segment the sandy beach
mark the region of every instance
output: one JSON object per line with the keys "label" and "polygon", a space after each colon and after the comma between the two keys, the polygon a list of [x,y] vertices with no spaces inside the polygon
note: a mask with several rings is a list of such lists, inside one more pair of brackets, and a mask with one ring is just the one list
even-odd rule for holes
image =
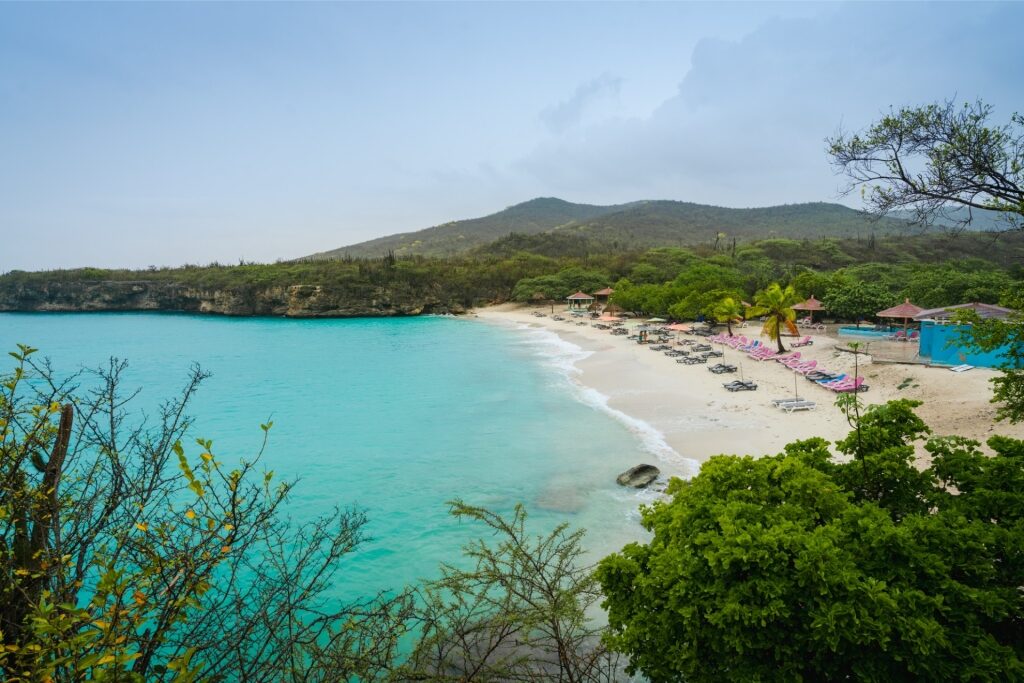
{"label": "sandy beach", "polygon": [[[850,431],[845,417],[834,404],[837,395],[806,380],[774,361],[759,362],[738,351],[725,349],[725,362],[740,366],[744,378],[758,382],[757,391],[732,393],[721,386],[740,374],[715,375],[704,365],[680,365],[672,358],[620,336],[586,325],[534,316],[534,311],[549,313],[551,309],[509,304],[475,310],[480,320],[514,328],[524,326],[546,329],[590,354],[576,363],[574,381],[607,397],[607,407],[654,427],[679,457],[662,457],[656,464],[668,475],[691,476],[702,462],[717,454],[773,455],[791,441],[816,435],[833,441]],[[997,433],[1024,439],[1024,425],[995,424],[989,379],[998,372],[979,368],[959,374],[945,368],[876,362],[862,354],[860,372],[871,389],[862,396],[867,405],[902,397],[925,402],[917,411],[937,435],[955,434],[982,441]],[[813,345],[800,349],[803,358],[818,360],[818,365],[837,372],[853,372],[854,355],[837,349],[848,342],[826,333],[812,333]],[[772,406],[771,398],[793,397],[795,389],[804,398],[818,402],[815,411],[786,413]],[[735,333],[757,338],[760,326],[752,323]],[[919,462],[924,463],[928,454],[919,448]]]}

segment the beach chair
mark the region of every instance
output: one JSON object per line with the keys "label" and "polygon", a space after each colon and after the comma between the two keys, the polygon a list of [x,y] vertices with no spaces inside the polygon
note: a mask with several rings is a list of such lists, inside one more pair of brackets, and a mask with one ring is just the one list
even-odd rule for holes
{"label": "beach chair", "polygon": [[797,360],[801,358],[801,352],[797,351],[787,354],[775,356],[774,360],[781,363],[784,363],[788,361]]}
{"label": "beach chair", "polygon": [[758,385],[752,381],[742,381],[738,380],[730,383],[723,384],[724,388],[731,392],[744,391],[752,391],[756,390]]}
{"label": "beach chair", "polygon": [[736,372],[737,368],[736,366],[727,364],[720,363],[707,368],[709,371],[715,374],[722,374]]}
{"label": "beach chair", "polygon": [[814,410],[816,407],[816,402],[812,401],[805,401],[788,402],[779,406],[780,409],[788,413],[792,413],[796,411],[801,411]]}
{"label": "beach chair", "polygon": [[834,385],[829,386],[829,389],[837,393],[858,393],[864,389],[866,392],[867,387],[863,383],[865,378],[859,377],[854,380]]}
{"label": "beach chair", "polygon": [[789,397],[787,398],[771,399],[770,402],[774,407],[778,407],[783,404],[787,403],[796,402],[800,402],[806,400],[798,397]]}
{"label": "beach chair", "polygon": [[804,336],[802,340],[795,341],[791,343],[791,347],[802,347],[812,345],[813,341],[810,336]]}
{"label": "beach chair", "polygon": [[817,370],[817,369],[805,375],[805,379],[811,382],[829,381],[841,378],[843,375],[839,373],[835,373],[825,370]]}
{"label": "beach chair", "polygon": [[812,360],[805,363],[801,364],[791,367],[793,371],[799,373],[797,374],[805,375],[814,370],[817,365],[817,360]]}
{"label": "beach chair", "polygon": [[949,368],[953,372],[960,373],[968,371],[974,368],[974,366],[967,364],[964,364]]}

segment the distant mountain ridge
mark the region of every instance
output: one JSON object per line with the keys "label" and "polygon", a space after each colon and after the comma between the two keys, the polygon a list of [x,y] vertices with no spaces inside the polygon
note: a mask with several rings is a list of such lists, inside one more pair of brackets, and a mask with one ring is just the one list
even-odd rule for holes
{"label": "distant mountain ridge", "polygon": [[543,233],[570,236],[612,247],[645,248],[659,246],[685,246],[715,240],[720,233],[745,241],[777,237],[784,238],[858,237],[873,234],[890,234],[906,227],[905,221],[893,219],[874,221],[860,211],[833,203],[810,203],[738,209],[667,200],[652,200],[605,206],[572,203],[558,198],[536,198],[484,217],[450,222],[417,231],[392,235],[315,254],[309,258],[379,257],[391,251],[398,255],[450,256],[476,249],[512,234],[533,235]]}

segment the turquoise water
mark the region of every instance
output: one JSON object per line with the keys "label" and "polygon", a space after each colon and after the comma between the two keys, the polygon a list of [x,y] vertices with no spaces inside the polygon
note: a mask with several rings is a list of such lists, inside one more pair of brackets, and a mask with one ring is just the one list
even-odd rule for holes
{"label": "turquoise water", "polygon": [[838,335],[855,336],[882,339],[892,334],[892,332],[882,331],[878,331],[871,328],[858,328],[854,326],[846,326],[838,328]]}
{"label": "turquoise water", "polygon": [[455,497],[503,511],[523,501],[538,533],[562,521],[589,529],[588,546],[595,558],[641,536],[636,509],[643,496],[614,486],[614,475],[637,462],[653,460],[632,431],[593,402],[587,404],[568,376],[572,361],[580,352],[547,332],[501,329],[473,320],[430,317],[399,319],[333,320],[239,319],[184,315],[98,314],[0,314],[0,347],[6,352],[20,342],[38,347],[61,374],[102,364],[112,355],[130,361],[125,388],[143,388],[135,407],[151,409],[181,389],[193,361],[212,373],[191,407],[197,421],[193,435],[214,439],[214,451],[224,463],[254,455],[261,441],[260,422],[275,421],[264,463],[280,477],[300,478],[288,511],[301,519],[337,506],[358,505],[369,514],[368,534],[373,537],[348,563],[335,590],[338,597],[350,598],[436,575],[438,562],[451,560],[462,544],[482,531],[449,518],[444,502]]}

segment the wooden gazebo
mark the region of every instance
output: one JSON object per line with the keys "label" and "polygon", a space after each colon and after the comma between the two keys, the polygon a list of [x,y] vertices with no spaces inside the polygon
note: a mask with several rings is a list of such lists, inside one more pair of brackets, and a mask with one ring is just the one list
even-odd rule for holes
{"label": "wooden gazebo", "polygon": [[587,310],[594,301],[594,297],[588,294],[579,291],[567,297],[568,310],[577,310],[582,311]]}
{"label": "wooden gazebo", "polygon": [[908,297],[903,303],[876,313],[877,317],[881,318],[902,319],[903,321],[904,334],[906,333],[908,320],[912,319],[921,313],[924,309],[910,302]]}
{"label": "wooden gazebo", "polygon": [[813,322],[813,315],[815,311],[824,310],[823,304],[812,295],[808,299],[800,303],[793,305],[791,309],[798,311],[807,311],[810,316],[810,322]]}

